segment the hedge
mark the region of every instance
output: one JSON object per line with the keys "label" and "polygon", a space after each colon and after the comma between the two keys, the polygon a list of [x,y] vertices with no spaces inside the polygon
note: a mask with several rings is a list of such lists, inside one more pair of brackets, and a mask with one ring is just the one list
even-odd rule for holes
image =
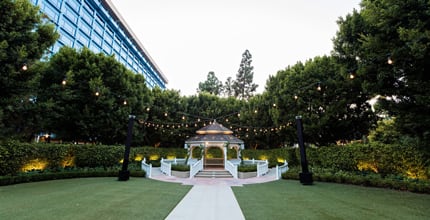
{"label": "hedge", "polygon": [[[118,177],[118,169],[114,169],[93,168],[89,169],[84,169],[64,171],[54,172],[38,172],[20,173],[19,175],[13,176],[9,175],[5,176],[0,176],[0,186],[7,185],[30,182],[34,182],[50,180],[61,179],[76,178],[99,177]],[[145,177],[145,171],[139,170],[130,170],[130,176],[135,177]]]}
{"label": "hedge", "polygon": [[[413,179],[428,179],[430,176],[430,159],[424,153],[419,151],[415,148],[410,146],[392,145],[386,145],[376,143],[372,144],[354,144],[343,146],[334,146],[315,148],[307,147],[307,159],[310,166],[346,171],[367,171],[377,173],[383,176],[392,174],[404,176]],[[271,167],[284,160],[288,160],[289,166],[298,166],[300,163],[300,153],[298,148],[283,148],[282,149],[262,150],[243,150],[241,153],[243,159],[249,159],[268,160]]]}
{"label": "hedge", "polygon": [[[361,171],[357,171],[355,172],[311,167],[311,171],[313,174],[313,180],[316,181],[358,185],[371,187],[375,187],[388,188],[398,190],[402,190],[419,193],[425,193],[430,194],[430,180],[409,179],[402,176],[393,175],[393,174],[384,176],[380,174],[371,172]],[[287,172],[282,174],[282,179],[290,179],[299,180],[299,172],[302,170],[297,166],[295,167],[291,167]]]}
{"label": "hedge", "polygon": [[[123,158],[124,152],[124,146],[88,145],[59,144],[7,142],[8,143],[0,143],[0,176],[4,176],[8,175],[15,176],[22,172],[52,170],[60,170],[64,168],[73,167],[82,168],[87,167],[92,168],[99,167],[106,168],[116,166],[120,164]],[[147,161],[154,160],[159,160],[162,158],[185,158],[187,154],[187,149],[171,148],[138,147],[131,148],[130,157],[131,162],[140,161],[145,157]]]}

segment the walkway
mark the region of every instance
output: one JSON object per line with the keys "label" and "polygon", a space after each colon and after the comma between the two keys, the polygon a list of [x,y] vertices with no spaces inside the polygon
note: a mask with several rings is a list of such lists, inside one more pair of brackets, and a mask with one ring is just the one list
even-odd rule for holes
{"label": "walkway", "polygon": [[203,219],[208,220],[227,220],[231,219],[238,220],[245,219],[238,203],[234,195],[232,190],[229,186],[217,185],[195,185],[169,215],[166,219],[169,220],[199,220]]}
{"label": "walkway", "polygon": [[166,220],[194,220],[198,219],[213,220],[228,220],[232,219],[237,220],[245,219],[238,203],[230,186],[243,186],[243,184],[251,184],[267,182],[276,180],[275,169],[270,169],[268,174],[267,174],[262,177],[257,177],[245,179],[223,178],[179,178],[172,176],[167,176],[161,173],[160,168],[152,168],[152,179],[163,181],[181,183],[185,185],[193,185],[193,187],[168,216]]}

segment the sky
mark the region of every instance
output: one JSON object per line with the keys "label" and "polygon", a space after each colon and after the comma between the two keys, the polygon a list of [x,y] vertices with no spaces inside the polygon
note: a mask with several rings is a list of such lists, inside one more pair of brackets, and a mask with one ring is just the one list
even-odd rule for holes
{"label": "sky", "polygon": [[257,93],[263,93],[268,77],[287,67],[313,58],[317,56],[329,55],[333,47],[332,41],[338,30],[337,20],[352,12],[354,8],[358,10],[360,0],[186,0],[112,0],[115,6],[135,34],[168,80],[167,88],[177,90],[184,96],[196,94],[199,82],[205,82],[209,72],[213,71],[218,79],[224,83],[228,77],[236,78],[243,52],[248,49],[252,56],[252,65],[254,69],[254,83],[258,84]]}

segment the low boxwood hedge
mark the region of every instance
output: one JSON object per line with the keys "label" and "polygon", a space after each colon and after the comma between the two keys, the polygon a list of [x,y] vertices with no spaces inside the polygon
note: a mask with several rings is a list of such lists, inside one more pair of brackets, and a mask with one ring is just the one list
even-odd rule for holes
{"label": "low boxwood hedge", "polygon": [[241,172],[256,172],[257,170],[257,165],[255,164],[250,164],[244,165],[246,164],[242,164],[238,166],[238,171]]}
{"label": "low boxwood hedge", "polygon": [[[24,173],[21,173],[15,176],[8,175],[6,176],[0,176],[0,186],[5,185],[9,185],[30,182],[36,182],[41,181],[61,179],[74,178],[102,177],[117,177],[119,172],[119,168],[112,168],[108,169],[102,168],[84,168],[82,169],[74,169],[59,171],[51,172],[53,171],[36,171]],[[146,173],[142,170],[130,170],[130,176],[135,177],[145,177]]]}
{"label": "low boxwood hedge", "polygon": [[[378,187],[389,188],[399,190],[405,190],[413,192],[422,193],[426,193],[430,194],[430,181],[428,180],[411,179],[396,175],[383,175],[367,171],[358,171],[352,172],[344,171],[340,170],[336,171],[332,169],[322,168],[311,168],[313,175],[314,181],[328,182],[359,185],[363,186]],[[299,174],[301,171],[300,167],[291,167],[287,172],[282,174],[282,179],[292,179],[299,180]]]}
{"label": "low boxwood hedge", "polygon": [[178,171],[190,171],[190,166],[185,164],[172,164],[171,166],[171,170]]}

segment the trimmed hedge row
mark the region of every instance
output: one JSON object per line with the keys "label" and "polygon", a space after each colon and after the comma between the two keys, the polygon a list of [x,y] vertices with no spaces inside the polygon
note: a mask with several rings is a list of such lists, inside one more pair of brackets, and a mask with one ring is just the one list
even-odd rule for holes
{"label": "trimmed hedge row", "polygon": [[[372,187],[388,188],[398,190],[406,190],[412,192],[421,193],[425,193],[430,194],[430,181],[426,180],[410,179],[402,177],[403,176],[389,175],[383,176],[379,174],[371,172],[354,172],[338,170],[336,171],[331,169],[319,168],[311,168],[313,175],[313,179],[316,181],[337,183],[358,185]],[[282,174],[282,179],[290,179],[299,180],[299,173],[302,170],[298,167],[291,167],[287,172]]]}
{"label": "trimmed hedge row", "polygon": [[[347,171],[366,171],[387,175],[393,174],[400,175],[413,179],[428,179],[430,176],[430,160],[425,154],[410,146],[388,145],[376,144],[355,144],[344,146],[334,146],[315,148],[307,148],[307,159],[310,166]],[[300,163],[300,154],[299,149],[287,148],[282,149],[266,150],[243,150],[241,154],[243,159],[251,159],[268,160],[271,167],[284,160],[288,160],[289,166],[298,166]]]}
{"label": "trimmed hedge row", "polygon": [[[76,178],[101,177],[118,177],[118,169],[107,169],[109,170],[101,169],[82,169],[80,170],[69,171],[53,172],[38,172],[22,173],[16,176],[0,176],[0,186],[31,182],[36,182],[41,181],[61,179]],[[130,176],[135,177],[145,177],[145,171],[131,170],[130,172]]]}
{"label": "trimmed hedge row", "polygon": [[298,149],[290,148],[279,148],[281,149],[260,150],[246,149],[241,151],[241,153],[242,159],[246,160],[250,160],[254,159],[259,160],[268,160],[269,164],[269,167],[273,167],[279,164],[283,164],[285,160],[289,163],[290,166],[294,166],[299,164],[299,160],[297,156],[299,154],[295,151]]}
{"label": "trimmed hedge row", "polygon": [[[116,166],[120,164],[124,154],[124,146],[88,145],[56,144],[38,143],[40,144],[31,143],[9,142],[0,144],[0,176],[10,175],[14,176],[21,172],[39,170],[58,170],[70,167],[76,167],[80,168],[89,167],[91,168],[100,167],[106,168]],[[187,154],[187,150],[185,149],[142,147],[131,148],[130,157],[130,161],[140,161],[145,158],[149,161],[172,157],[185,158]]]}

